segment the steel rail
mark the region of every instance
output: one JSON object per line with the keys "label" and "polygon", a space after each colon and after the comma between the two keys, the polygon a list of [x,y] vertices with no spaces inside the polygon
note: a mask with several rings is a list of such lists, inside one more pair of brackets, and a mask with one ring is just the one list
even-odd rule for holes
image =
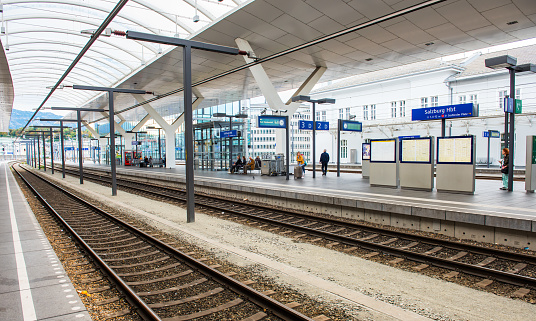
{"label": "steel rail", "polygon": [[[387,236],[396,237],[428,244],[438,245],[455,250],[466,250],[470,249],[472,253],[488,256],[492,256],[497,258],[522,262],[529,262],[536,265],[536,256],[499,250],[495,249],[491,249],[470,244],[462,244],[448,240],[440,239],[424,236],[409,234],[403,232],[393,231],[375,227],[361,225],[357,223],[343,222],[328,218],[319,217],[288,211],[278,209],[276,211],[290,214],[304,218],[317,220],[324,223],[335,224],[339,224],[340,227],[344,227],[358,229],[365,229],[369,232],[374,233],[380,233]],[[131,186],[127,184],[122,184],[123,187],[133,189],[138,191],[160,197],[171,198],[175,200],[184,201],[181,197],[177,196],[163,194],[159,192],[154,192],[135,186]],[[222,199],[216,196],[211,196],[211,200],[215,199],[227,202],[232,202],[241,205],[264,210],[275,210],[264,206],[233,201]],[[134,183],[156,188],[175,191],[180,193],[184,193],[184,191],[172,187],[153,184],[145,182],[136,182]],[[86,174],[98,176],[101,182],[109,184],[106,180],[107,176],[100,175],[101,171],[96,172],[100,174]],[[207,196],[200,195],[195,196],[200,200]],[[122,179],[129,184],[135,182]]]}
{"label": "steel rail", "polygon": [[[283,56],[336,38],[358,30],[384,22],[412,12],[446,1],[447,0],[428,0],[401,10],[394,12],[352,27],[327,35],[305,43],[282,51],[260,59],[207,78],[203,80],[193,83],[191,87],[195,87],[237,72],[254,66]],[[184,87],[157,96],[140,103],[138,103],[114,113],[116,115],[132,109],[152,102],[184,91]],[[106,119],[106,116],[92,121],[91,123],[93,123]]]}
{"label": "steel rail", "polygon": [[[56,188],[67,195],[97,211],[106,217],[137,235],[150,241],[150,243],[167,253],[176,257],[205,274],[226,285],[236,293],[244,296],[252,302],[263,308],[268,310],[284,320],[301,321],[312,321],[312,319],[295,310],[294,310],[279,302],[238,281],[211,267],[176,249],[135,227],[126,223],[112,215],[97,207],[57,185],[37,175],[32,171],[28,171],[32,174]],[[85,242],[83,244],[88,247],[91,252],[94,253]],[[67,224],[63,219],[61,221]],[[55,215],[58,215],[54,210]],[[100,260],[105,265],[104,261]],[[139,298],[135,293],[135,296]],[[119,277],[114,273],[115,276]]]}
{"label": "steel rail", "polygon": [[52,88],[49,93],[31,117],[21,131],[21,135],[40,110],[52,95],[57,88],[74,68],[84,55],[116,16],[126,4],[129,0],[120,0],[105,19],[101,25],[97,29],[80,52],[54,86]]}
{"label": "steel rail", "polygon": [[[401,257],[417,262],[423,263],[451,270],[457,270],[468,274],[485,278],[492,278],[498,281],[519,286],[527,286],[536,289],[536,278],[529,277],[461,262],[453,261],[411,251],[391,247],[384,245],[317,230],[310,228],[279,221],[246,213],[240,212],[236,209],[219,207],[216,205],[202,203],[198,200],[198,205],[220,212],[222,209],[229,213],[242,216],[264,222],[270,224],[282,226],[286,228],[296,230],[351,246],[358,246],[373,251],[380,251],[394,256]],[[373,231],[377,231],[383,235],[396,236],[408,240],[418,241],[430,245],[441,245],[447,248],[462,251],[467,251],[473,254],[477,254],[521,262],[530,261],[533,265],[536,258],[532,256],[506,252],[483,248],[472,245],[460,244],[449,241],[420,236],[416,236],[405,234],[401,232],[388,231],[372,227],[366,227],[355,224],[348,223],[350,228],[363,229],[369,229]],[[180,197],[176,197],[131,186],[125,187],[136,190],[159,197],[165,197],[183,201]],[[333,220],[326,219],[315,217],[308,219],[315,219],[327,223],[334,224]],[[263,207],[235,202],[244,205],[252,207],[262,208]],[[306,215],[295,213],[291,214],[302,217],[307,217]],[[227,200],[217,200],[219,201],[232,202]],[[163,187],[152,185],[158,188]]]}
{"label": "steel rail", "polygon": [[[155,320],[160,321],[161,319],[117,274],[104,261],[80,236],[61,216],[22,174],[12,166],[13,169],[38,198],[41,203],[55,216],[74,238],[82,247],[102,269],[111,280],[114,283],[118,285],[120,289],[131,304],[137,308],[140,315],[145,320]],[[47,183],[60,189],[60,190],[76,200],[90,206],[94,209],[101,210],[86,202],[69,192],[49,182],[44,180],[39,176],[32,172],[27,170],[27,172]]]}

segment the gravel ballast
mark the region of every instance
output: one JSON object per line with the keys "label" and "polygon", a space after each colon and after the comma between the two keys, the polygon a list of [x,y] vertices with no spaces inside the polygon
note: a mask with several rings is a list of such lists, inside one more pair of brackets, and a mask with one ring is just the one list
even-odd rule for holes
{"label": "gravel ballast", "polygon": [[185,209],[119,191],[117,197],[112,197],[110,188],[85,181],[82,187],[75,176],[60,180],[70,187],[104,203],[117,208],[167,233],[180,237],[233,264],[275,280],[302,293],[350,312],[359,320],[422,320],[428,318],[436,320],[532,320],[536,314],[536,306],[520,300],[516,300],[469,288],[453,283],[402,270],[329,249],[239,224],[196,212],[196,222],[187,224]]}

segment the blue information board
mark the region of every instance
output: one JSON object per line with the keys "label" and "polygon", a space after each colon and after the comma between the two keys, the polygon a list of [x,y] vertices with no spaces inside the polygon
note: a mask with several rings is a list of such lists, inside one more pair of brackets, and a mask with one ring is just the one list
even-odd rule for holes
{"label": "blue information board", "polygon": [[474,107],[474,103],[463,104],[451,105],[435,107],[415,109],[412,110],[412,121],[432,120],[441,119],[459,118],[468,117],[472,117],[477,116]]}
{"label": "blue information board", "polygon": [[141,145],[141,142],[139,141],[131,141],[131,144],[132,146]]}
{"label": "blue information board", "polygon": [[351,131],[362,132],[362,123],[357,121],[353,121],[343,120],[342,122],[341,131]]}
{"label": "blue information board", "polygon": [[[500,138],[500,132],[498,131],[492,130],[494,131],[484,131],[483,133],[483,137],[498,138]],[[488,134],[492,133],[491,134],[491,135]]]}
{"label": "blue information board", "polygon": [[504,108],[504,112],[510,113],[514,113],[514,110],[515,102],[514,98],[505,97],[504,100],[504,105],[503,103]]}
{"label": "blue information board", "polygon": [[285,116],[258,116],[258,128],[286,128],[287,126],[287,117]]}
{"label": "blue information board", "polygon": [[74,147],[65,147],[65,149],[66,151],[75,150]]}
{"label": "blue information board", "polygon": [[[299,129],[302,130],[312,130],[313,128],[313,121],[308,121],[300,120],[299,123]],[[329,122],[323,122],[317,121],[316,124],[316,130],[329,130]]]}
{"label": "blue information board", "polygon": [[230,130],[228,131],[220,131],[220,138],[227,138],[236,137],[237,135],[237,130]]}

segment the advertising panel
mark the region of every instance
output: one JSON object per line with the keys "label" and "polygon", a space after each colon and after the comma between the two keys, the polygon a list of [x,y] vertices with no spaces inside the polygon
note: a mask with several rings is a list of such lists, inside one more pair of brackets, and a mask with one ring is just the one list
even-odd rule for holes
{"label": "advertising panel", "polygon": [[371,147],[370,143],[363,143],[362,146],[362,160],[370,160],[370,151]]}
{"label": "advertising panel", "polygon": [[385,140],[371,140],[370,143],[371,144],[370,151],[370,162],[396,163],[396,139],[387,139]]}

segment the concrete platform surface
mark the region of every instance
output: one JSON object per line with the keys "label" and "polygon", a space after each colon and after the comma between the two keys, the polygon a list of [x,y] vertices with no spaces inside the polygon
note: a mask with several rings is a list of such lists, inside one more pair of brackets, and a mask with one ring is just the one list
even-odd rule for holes
{"label": "concrete platform surface", "polygon": [[0,320],[8,320],[12,321],[23,320],[92,320],[77,294],[76,291],[40,227],[16,182],[6,162],[0,162],[0,227],[0,293]]}

